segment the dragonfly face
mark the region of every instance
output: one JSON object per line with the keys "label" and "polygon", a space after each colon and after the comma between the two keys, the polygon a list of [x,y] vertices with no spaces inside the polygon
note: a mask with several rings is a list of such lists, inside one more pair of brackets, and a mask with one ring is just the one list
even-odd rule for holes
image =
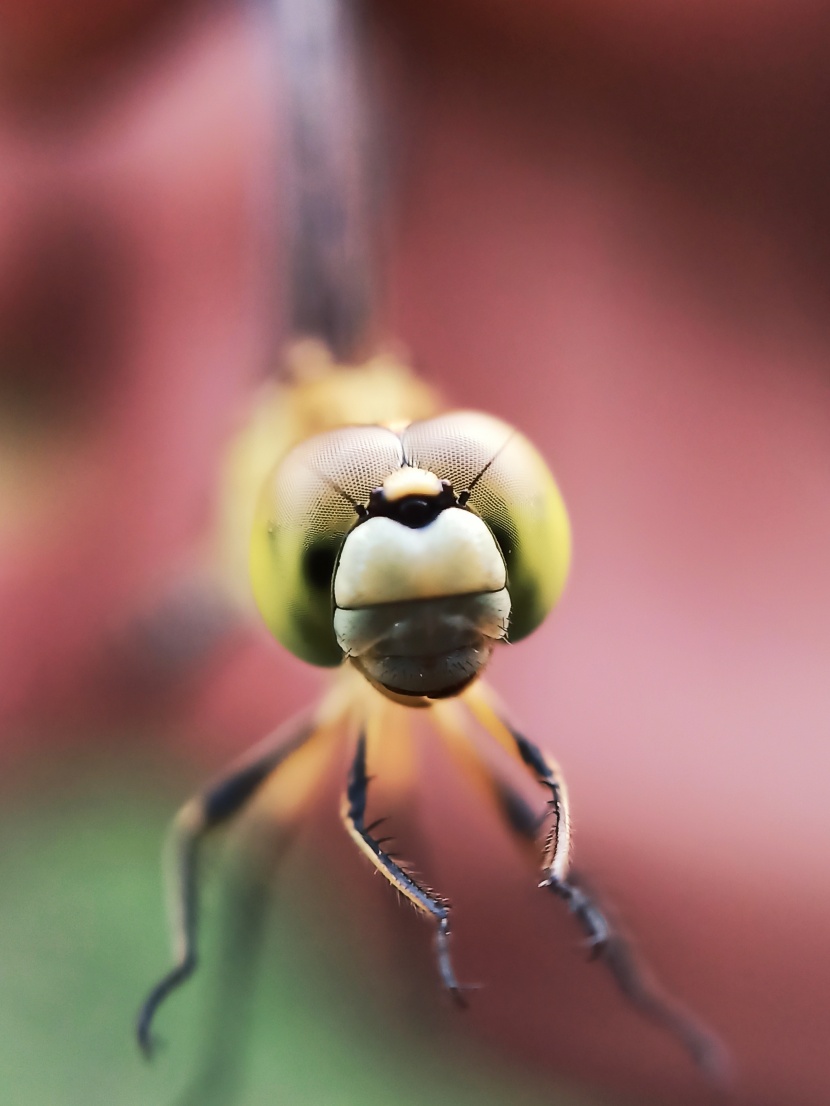
{"label": "dragonfly face", "polygon": [[254,593],[263,616],[277,639],[301,658],[328,667],[349,658],[371,682],[392,695],[416,700],[446,697],[462,690],[485,666],[497,641],[521,639],[537,627],[558,598],[566,577],[570,551],[569,525],[562,498],[541,456],[522,435],[498,419],[472,412],[456,412],[394,430],[387,427],[345,427],[317,436],[289,452],[266,483],[254,527],[251,562]]}
{"label": "dragonfly face", "polygon": [[371,497],[367,515],[345,538],[334,578],[334,628],[339,647],[374,684],[395,695],[433,698],[456,694],[483,669],[496,642],[506,637],[510,607],[504,558],[491,531],[477,515],[460,503],[450,485],[429,472],[407,466],[394,471]]}

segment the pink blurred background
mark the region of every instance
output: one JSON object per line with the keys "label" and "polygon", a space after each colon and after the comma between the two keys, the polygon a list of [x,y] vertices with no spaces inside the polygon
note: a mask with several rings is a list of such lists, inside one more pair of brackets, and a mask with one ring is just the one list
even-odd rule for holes
{"label": "pink blurred background", "polygon": [[[451,0],[439,7],[405,2],[375,7],[398,157],[389,332],[407,345],[418,368],[457,404],[491,409],[523,428],[549,457],[570,505],[575,531],[575,573],[560,609],[534,638],[496,660],[492,680],[566,767],[575,803],[578,860],[609,893],[665,980],[716,1027],[735,1052],[741,1102],[818,1106],[830,1097],[829,829],[824,780],[830,772],[830,327],[829,5],[825,3],[561,3]],[[315,692],[319,678],[253,628],[225,626],[223,609],[192,600],[191,574],[209,534],[222,449],[274,352],[278,265],[273,185],[279,159],[277,81],[263,12],[231,4],[57,3],[0,3],[5,42],[0,127],[0,489],[0,735],[9,772],[51,754],[56,730],[69,749],[114,719],[151,721],[161,742],[210,773]],[[711,1098],[671,1044],[626,1012],[603,977],[565,950],[572,932],[556,925],[498,832],[462,800],[435,882],[455,889],[461,964],[486,965],[487,988],[470,1013],[469,1030],[515,1058],[633,1096],[693,1103]],[[456,801],[449,781],[428,799],[425,819]]]}

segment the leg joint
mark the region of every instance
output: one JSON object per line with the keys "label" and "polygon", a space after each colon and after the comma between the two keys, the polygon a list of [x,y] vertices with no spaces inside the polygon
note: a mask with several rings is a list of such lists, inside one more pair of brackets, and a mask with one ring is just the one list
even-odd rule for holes
{"label": "leg joint", "polygon": [[512,731],[516,745],[522,760],[527,765],[540,777],[545,780],[549,779],[552,773],[540,750],[535,745],[518,733]]}

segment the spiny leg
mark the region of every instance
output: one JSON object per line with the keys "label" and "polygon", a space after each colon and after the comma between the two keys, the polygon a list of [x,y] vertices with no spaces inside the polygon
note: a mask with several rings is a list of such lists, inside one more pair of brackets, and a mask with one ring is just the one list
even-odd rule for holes
{"label": "spiny leg", "polygon": [[519,794],[486,765],[470,741],[456,702],[447,701],[432,705],[434,717],[455,758],[470,777],[486,791],[514,832],[525,841],[534,842],[544,823],[550,818],[551,825],[546,836],[543,855],[544,879],[541,883],[567,902],[588,936],[593,956],[599,955],[610,936],[610,926],[599,908],[573,881],[565,878],[569,867],[571,834],[567,790],[559,767],[528,740],[505,725],[495,714],[485,714],[484,707],[477,704],[472,708],[485,728],[513,755],[518,755],[522,762],[551,793],[547,812],[540,817],[535,816]]}
{"label": "spiny leg", "polygon": [[201,794],[188,801],[175,816],[169,845],[170,855],[171,925],[174,939],[174,966],[151,991],[141,1006],[136,1025],[138,1044],[148,1058],[154,1048],[151,1027],[156,1011],[169,994],[183,984],[195,971],[197,963],[199,864],[204,838],[210,831],[238,814],[271,774],[318,730],[307,718],[281,728],[261,745],[243,762]]}
{"label": "spiny leg", "polygon": [[561,769],[553,759],[507,724],[493,707],[480,685],[466,693],[465,700],[481,725],[511,756],[517,756],[539,783],[549,789],[548,813],[552,821],[544,843],[542,867],[544,878],[539,886],[546,886],[567,901],[585,929],[595,952],[599,952],[608,935],[608,926],[598,910],[595,915],[588,909],[588,900],[567,878],[570,864],[571,830],[568,792]]}
{"label": "spiny leg", "polygon": [[[539,885],[565,901],[589,940],[592,958],[600,958],[606,964],[624,997],[643,1014],[676,1037],[699,1067],[712,1078],[722,1082],[728,1073],[728,1059],[719,1040],[664,992],[653,975],[638,959],[626,938],[615,930],[596,898],[570,870],[570,822],[567,792],[562,774],[556,762],[507,723],[492,705],[486,692],[479,686],[464,698],[482,726],[504,747],[519,758],[541,784],[550,789],[549,809],[553,822],[545,841],[543,859],[543,878]],[[511,828],[525,837],[536,834],[531,822],[510,821]]]}
{"label": "spiny leg", "polygon": [[413,904],[418,911],[436,921],[436,953],[439,970],[443,984],[460,1005],[465,1005],[462,990],[454,972],[449,951],[449,906],[447,902],[421,885],[382,849],[383,841],[372,836],[372,832],[381,822],[365,825],[365,815],[369,778],[366,771],[366,736],[361,732],[349,776],[347,789],[342,802],[341,815],[349,833],[360,849],[392,885]]}
{"label": "spiny leg", "polygon": [[498,812],[531,857],[537,856],[537,839],[546,820],[548,812],[539,813],[520,793],[486,762],[470,737],[468,716],[457,699],[444,699],[431,704],[431,716],[452,758],[468,780]]}

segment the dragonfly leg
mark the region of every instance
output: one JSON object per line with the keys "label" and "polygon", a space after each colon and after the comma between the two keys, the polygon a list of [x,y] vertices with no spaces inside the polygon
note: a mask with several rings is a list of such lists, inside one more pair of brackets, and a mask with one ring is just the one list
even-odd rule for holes
{"label": "dragonfly leg", "polygon": [[418,882],[381,848],[384,841],[373,838],[372,831],[378,822],[366,827],[365,816],[369,779],[366,769],[366,737],[360,734],[341,809],[342,818],[351,837],[376,868],[418,911],[436,923],[435,941],[437,962],[443,984],[458,1004],[464,1005],[463,989],[455,976],[449,950],[450,923],[448,902]]}
{"label": "dragonfly leg", "polygon": [[254,750],[252,754],[202,793],[189,800],[180,810],[174,820],[169,841],[171,926],[174,943],[174,965],[149,993],[140,1009],[136,1024],[136,1033],[140,1048],[148,1058],[153,1050],[152,1023],[157,1010],[164,1000],[193,974],[197,965],[198,912],[201,850],[207,834],[239,813],[268,777],[315,732],[315,727],[305,720],[282,728]]}
{"label": "dragonfly leg", "polygon": [[[622,994],[638,1011],[670,1033],[682,1044],[698,1067],[716,1081],[724,1081],[728,1066],[726,1056],[719,1039],[663,991],[656,979],[635,953],[629,941],[612,923],[606,910],[580,877],[570,870],[571,828],[567,789],[560,767],[550,756],[508,724],[479,687],[465,698],[475,716],[489,734],[528,769],[537,781],[550,791],[547,816],[551,824],[544,841],[540,887],[546,889],[565,902],[588,939],[592,957],[605,964]],[[542,821],[509,819],[510,828],[525,838],[535,837]],[[498,792],[509,790],[504,783],[498,782]],[[501,801],[502,811],[510,810],[511,804]]]}

